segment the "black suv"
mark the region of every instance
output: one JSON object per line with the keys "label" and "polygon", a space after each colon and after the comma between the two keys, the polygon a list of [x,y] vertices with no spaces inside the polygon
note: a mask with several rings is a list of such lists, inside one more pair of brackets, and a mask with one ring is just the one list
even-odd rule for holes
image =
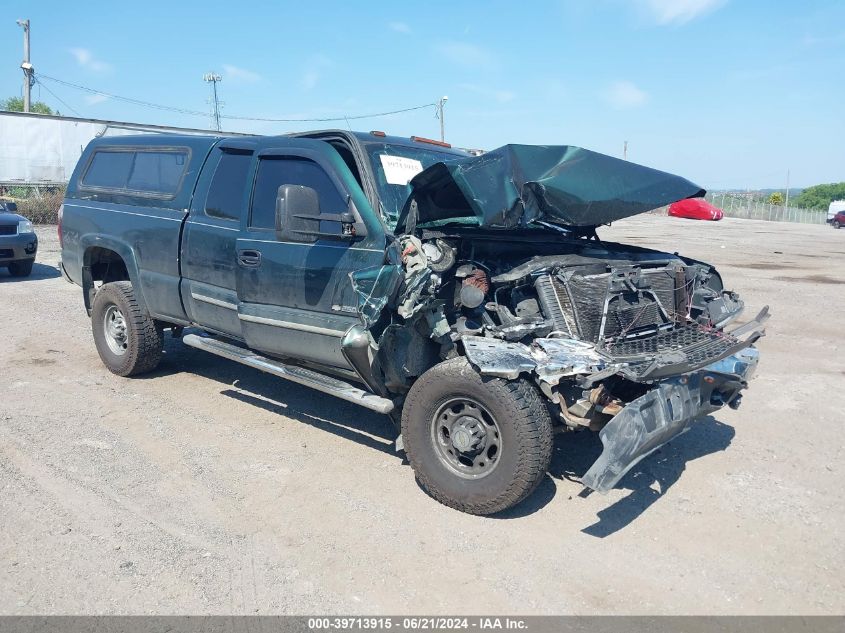
{"label": "black suv", "polygon": [[28,277],[31,273],[37,252],[38,240],[31,222],[23,216],[17,214],[17,205],[13,202],[0,201],[0,267],[7,267],[11,275],[15,277]]}

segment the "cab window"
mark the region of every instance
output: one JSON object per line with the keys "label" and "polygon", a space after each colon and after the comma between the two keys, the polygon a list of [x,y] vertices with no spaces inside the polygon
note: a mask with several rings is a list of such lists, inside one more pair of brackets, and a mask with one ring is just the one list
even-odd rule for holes
{"label": "cab window", "polygon": [[345,198],[338,190],[326,172],[316,163],[307,159],[295,157],[263,158],[259,163],[258,172],[253,197],[249,227],[262,230],[275,230],[275,215],[276,199],[279,187],[286,185],[300,185],[309,187],[317,191],[321,214],[340,214],[347,210]]}
{"label": "cab window", "polygon": [[207,195],[204,210],[206,215],[217,218],[236,221],[240,219],[244,196],[247,184],[247,177],[252,157],[251,152],[221,152]]}

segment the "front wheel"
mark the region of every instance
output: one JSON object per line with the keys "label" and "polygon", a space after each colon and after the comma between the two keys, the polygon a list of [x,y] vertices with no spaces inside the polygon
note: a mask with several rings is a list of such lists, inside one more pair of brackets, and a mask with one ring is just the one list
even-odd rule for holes
{"label": "front wheel", "polygon": [[838,221],[833,221],[833,226],[835,229],[839,229],[841,226],[840,222]]}
{"label": "front wheel", "polygon": [[96,347],[102,361],[112,373],[122,376],[135,375],[150,371],[158,365],[161,357],[163,345],[163,330],[137,302],[131,282],[121,281],[104,284],[96,293],[92,308],[92,329]]}
{"label": "front wheel", "polygon": [[418,379],[407,396],[402,413],[402,436],[407,457],[421,486],[433,498],[446,505],[471,514],[487,515],[502,511],[520,502],[535,489],[547,471],[551,456],[553,436],[550,415],[535,386],[525,379],[506,380],[481,376],[463,357],[437,364]]}
{"label": "front wheel", "polygon": [[9,263],[8,268],[10,274],[14,277],[28,277],[32,271],[34,263],[34,258],[29,260],[20,260]]}

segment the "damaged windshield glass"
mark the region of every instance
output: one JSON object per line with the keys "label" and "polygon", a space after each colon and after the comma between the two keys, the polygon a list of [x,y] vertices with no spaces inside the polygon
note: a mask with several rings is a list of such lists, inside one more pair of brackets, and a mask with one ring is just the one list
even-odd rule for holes
{"label": "damaged windshield glass", "polygon": [[408,183],[414,176],[438,162],[447,162],[467,156],[463,152],[438,150],[433,148],[404,145],[392,143],[366,143],[365,147],[374,173],[379,196],[383,206],[382,212],[386,223],[391,230],[396,226],[397,219],[412,189]]}

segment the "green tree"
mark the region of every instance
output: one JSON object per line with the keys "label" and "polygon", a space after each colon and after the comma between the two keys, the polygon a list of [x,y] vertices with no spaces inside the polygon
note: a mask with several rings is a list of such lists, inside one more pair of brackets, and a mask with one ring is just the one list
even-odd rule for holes
{"label": "green tree", "polygon": [[784,205],[784,197],[782,193],[778,192],[773,192],[768,199],[768,204],[780,206]]}
{"label": "green tree", "polygon": [[[19,112],[23,112],[24,108],[23,98],[19,97],[10,97],[4,101],[0,101],[0,109],[8,111]],[[54,114],[53,110],[46,104],[37,100],[36,102],[31,103],[30,110],[32,112],[42,114]]]}
{"label": "green tree", "polygon": [[798,207],[813,208],[823,210],[827,210],[830,203],[835,200],[845,200],[845,182],[833,183],[816,185],[803,190],[801,194],[795,198],[794,205]]}

